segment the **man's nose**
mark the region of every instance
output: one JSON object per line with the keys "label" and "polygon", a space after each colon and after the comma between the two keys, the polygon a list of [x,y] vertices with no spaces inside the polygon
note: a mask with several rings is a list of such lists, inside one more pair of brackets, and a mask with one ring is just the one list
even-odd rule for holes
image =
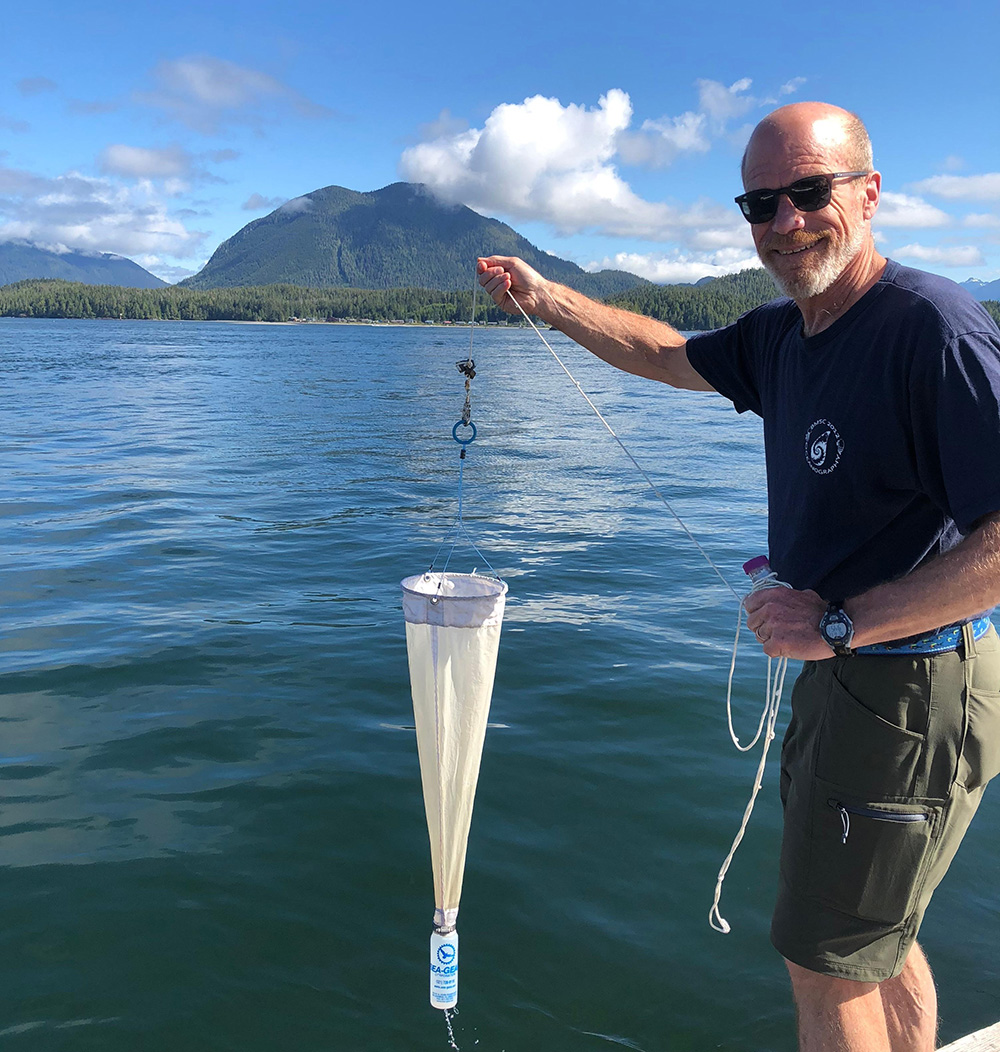
{"label": "man's nose", "polygon": [[785,234],[804,227],[805,221],[803,213],[796,208],[786,194],[781,194],[778,198],[776,214],[772,222],[772,229],[777,233]]}

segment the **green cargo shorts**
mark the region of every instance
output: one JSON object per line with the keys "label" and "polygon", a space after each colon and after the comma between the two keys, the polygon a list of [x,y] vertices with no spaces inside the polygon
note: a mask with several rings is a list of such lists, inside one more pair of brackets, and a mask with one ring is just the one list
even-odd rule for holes
{"label": "green cargo shorts", "polygon": [[813,971],[853,980],[877,983],[900,973],[932,893],[944,875],[977,808],[986,783],[1000,771],[1000,641],[993,627],[976,642],[967,627],[959,650],[937,655],[856,655],[806,663],[793,689],[791,718],[782,749],[781,782],[784,822],[778,896],[771,929],[772,944],[786,959]]}

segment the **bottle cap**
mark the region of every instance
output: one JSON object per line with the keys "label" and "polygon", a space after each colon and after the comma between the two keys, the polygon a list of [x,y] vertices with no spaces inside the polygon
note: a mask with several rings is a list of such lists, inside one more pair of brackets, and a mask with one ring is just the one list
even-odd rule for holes
{"label": "bottle cap", "polygon": [[763,568],[769,568],[769,560],[767,556],[758,556],[748,561],[743,564],[743,569],[746,574],[751,576],[759,570]]}

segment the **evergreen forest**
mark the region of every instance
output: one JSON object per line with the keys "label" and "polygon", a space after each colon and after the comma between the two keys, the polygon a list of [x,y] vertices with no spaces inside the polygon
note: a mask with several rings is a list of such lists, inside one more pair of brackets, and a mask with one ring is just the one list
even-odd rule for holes
{"label": "evergreen forest", "polygon": [[[149,289],[87,284],[44,278],[0,287],[0,317],[102,319],[283,322],[297,320],[468,324],[473,292],[404,288],[390,289],[312,288],[290,285],[273,285],[199,290],[178,286]],[[654,317],[684,331],[712,329],[729,323],[750,309],[775,297],[775,290],[770,278],[759,268],[693,285],[642,285],[606,298],[609,304]],[[480,294],[476,303],[476,319],[479,323],[519,321]],[[987,300],[983,305],[1000,325],[1000,302]]]}

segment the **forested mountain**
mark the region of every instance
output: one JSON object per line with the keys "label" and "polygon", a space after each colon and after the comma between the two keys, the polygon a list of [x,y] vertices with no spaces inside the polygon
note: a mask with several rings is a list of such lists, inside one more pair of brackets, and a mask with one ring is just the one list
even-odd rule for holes
{"label": "forested mountain", "polygon": [[348,287],[370,289],[413,287],[454,290],[471,288],[475,257],[488,254],[518,255],[546,276],[598,298],[648,282],[623,271],[586,272],[575,264],[539,250],[509,226],[459,205],[443,205],[419,184],[397,183],[367,194],[336,186],[329,186],[288,202],[265,217],[254,220],[220,245],[202,271],[179,284],[193,289],[288,284],[318,288]]}
{"label": "forested mountain", "polygon": [[779,296],[771,277],[761,268],[752,268],[736,274],[702,281],[695,285],[646,285],[607,297],[609,303],[662,320],[682,331],[694,331],[721,327],[747,311]]}
{"label": "forested mountain", "polygon": [[30,279],[54,278],[88,283],[141,288],[161,288],[167,284],[127,258],[106,253],[92,255],[80,252],[56,253],[23,241],[0,242],[0,286]]}

